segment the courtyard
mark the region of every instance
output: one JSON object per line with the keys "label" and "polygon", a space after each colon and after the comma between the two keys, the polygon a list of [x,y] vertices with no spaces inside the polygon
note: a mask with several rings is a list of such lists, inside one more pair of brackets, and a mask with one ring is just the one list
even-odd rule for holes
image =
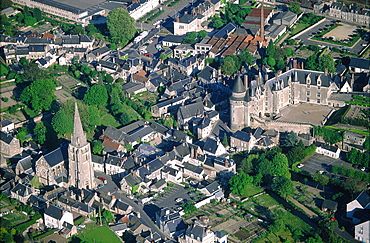
{"label": "courtyard", "polygon": [[327,38],[331,38],[334,40],[341,41],[345,41],[350,39],[351,37],[352,36],[356,34],[356,28],[357,27],[346,24],[342,24],[340,25],[327,33],[322,37]]}
{"label": "courtyard", "polygon": [[315,126],[319,126],[323,124],[322,123],[328,116],[331,112],[333,108],[328,107],[319,105],[302,103],[302,104],[295,105],[291,105],[287,107],[281,111],[281,115],[277,120],[279,121],[290,122],[305,123],[310,124]]}

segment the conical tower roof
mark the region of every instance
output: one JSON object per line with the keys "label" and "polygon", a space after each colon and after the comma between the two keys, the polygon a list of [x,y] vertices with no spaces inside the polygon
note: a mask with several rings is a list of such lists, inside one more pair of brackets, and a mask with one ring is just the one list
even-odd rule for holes
{"label": "conical tower roof", "polygon": [[85,133],[84,133],[80,117],[78,109],[77,103],[75,103],[74,126],[74,129],[71,140],[71,144],[74,146],[79,147],[86,145],[87,142]]}
{"label": "conical tower roof", "polygon": [[233,86],[232,91],[234,93],[243,93],[245,92],[245,88],[243,84],[243,82],[240,76],[240,74],[238,74]]}

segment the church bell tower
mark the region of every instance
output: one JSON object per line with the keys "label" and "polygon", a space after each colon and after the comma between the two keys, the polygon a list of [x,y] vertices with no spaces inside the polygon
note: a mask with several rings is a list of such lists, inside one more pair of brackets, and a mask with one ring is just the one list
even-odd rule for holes
{"label": "church bell tower", "polygon": [[68,149],[69,161],[69,185],[74,187],[79,188],[91,189],[95,187],[94,180],[94,172],[92,164],[91,155],[91,150],[90,145],[87,141],[86,136],[83,130],[78,110],[77,103],[75,103],[74,125],[74,129]]}

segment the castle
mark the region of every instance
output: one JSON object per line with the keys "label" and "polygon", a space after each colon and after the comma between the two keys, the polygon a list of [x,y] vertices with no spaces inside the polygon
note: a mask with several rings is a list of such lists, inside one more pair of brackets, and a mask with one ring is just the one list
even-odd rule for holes
{"label": "castle", "polygon": [[91,151],[90,144],[86,141],[86,136],[83,130],[77,106],[75,103],[74,125],[74,129],[70,143],[60,147],[49,153],[40,157],[36,162],[35,167],[36,174],[39,178],[39,181],[45,185],[51,185],[70,186],[80,188],[91,189],[95,187],[94,178],[94,174],[91,157]]}
{"label": "castle", "polygon": [[257,119],[261,120],[274,117],[279,114],[281,110],[289,105],[303,103],[307,103],[332,106],[328,99],[331,94],[339,89],[337,85],[333,81],[327,72],[323,72],[308,70],[292,69],[279,75],[277,74],[274,78],[268,79],[266,74],[264,78],[260,73],[256,78],[250,82],[248,74],[244,74],[244,82],[242,81],[240,73],[237,77],[232,88],[232,94],[230,98],[230,128],[233,130],[240,130],[248,126],[253,127],[253,121]]}

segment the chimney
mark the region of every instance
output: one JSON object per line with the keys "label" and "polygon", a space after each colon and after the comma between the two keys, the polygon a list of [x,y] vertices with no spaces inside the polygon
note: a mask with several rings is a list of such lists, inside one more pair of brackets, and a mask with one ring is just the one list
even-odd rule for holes
{"label": "chimney", "polygon": [[184,11],[184,15],[188,14],[188,12],[186,11]]}
{"label": "chimney", "polygon": [[180,18],[178,17],[176,17],[176,22],[180,22]]}
{"label": "chimney", "polygon": [[263,6],[264,1],[262,1],[261,4],[261,20],[260,33],[263,41],[264,39],[265,41],[264,32],[264,4]]}
{"label": "chimney", "polygon": [[324,72],[327,77],[328,73],[328,68],[325,68],[324,71]]}
{"label": "chimney", "polygon": [[301,62],[301,69],[304,70],[304,62]]}
{"label": "chimney", "polygon": [[298,60],[294,59],[292,65],[292,66],[295,70],[297,67],[297,61]]}
{"label": "chimney", "polygon": [[225,167],[228,167],[229,165],[229,161],[225,161]]}
{"label": "chimney", "polygon": [[48,202],[46,202],[46,207],[47,209],[50,205],[50,203]]}
{"label": "chimney", "polygon": [[140,212],[136,212],[138,218],[140,218]]}
{"label": "chimney", "polygon": [[244,75],[244,85],[246,90],[248,90],[249,87],[247,86],[249,86],[248,81],[248,74]]}
{"label": "chimney", "polygon": [[265,83],[268,79],[268,75],[267,73],[264,75]]}
{"label": "chimney", "polygon": [[117,197],[114,195],[111,196],[112,200],[113,200]]}

